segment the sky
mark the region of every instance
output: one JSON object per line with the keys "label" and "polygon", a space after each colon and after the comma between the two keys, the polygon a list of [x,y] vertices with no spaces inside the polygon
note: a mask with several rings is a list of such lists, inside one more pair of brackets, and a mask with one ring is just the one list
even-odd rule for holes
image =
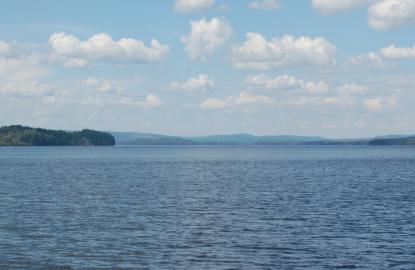
{"label": "sky", "polygon": [[69,0],[3,0],[0,12],[0,125],[18,124],[55,129],[76,130],[87,128],[111,131],[134,131],[186,136],[217,134],[249,133],[259,135],[309,135],[335,138],[364,137],[389,134],[415,134],[415,0],[155,0],[147,1],[125,0]]}

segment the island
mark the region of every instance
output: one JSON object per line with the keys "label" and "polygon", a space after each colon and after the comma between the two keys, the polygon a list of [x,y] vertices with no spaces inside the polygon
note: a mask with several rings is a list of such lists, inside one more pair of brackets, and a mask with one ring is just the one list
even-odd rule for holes
{"label": "island", "polygon": [[34,128],[18,125],[13,125],[11,126],[6,126],[0,127],[0,146],[111,146],[115,144],[115,138],[109,133],[86,129],[79,131],[52,130],[39,128]]}

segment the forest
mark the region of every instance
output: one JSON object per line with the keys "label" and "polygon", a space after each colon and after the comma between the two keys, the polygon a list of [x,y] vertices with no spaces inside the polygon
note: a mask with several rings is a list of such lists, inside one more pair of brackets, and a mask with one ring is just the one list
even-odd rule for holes
{"label": "forest", "polygon": [[79,131],[73,131],[53,130],[38,128],[34,128],[18,125],[11,126],[0,127],[0,146],[110,146],[115,144],[115,138],[109,133],[86,129]]}

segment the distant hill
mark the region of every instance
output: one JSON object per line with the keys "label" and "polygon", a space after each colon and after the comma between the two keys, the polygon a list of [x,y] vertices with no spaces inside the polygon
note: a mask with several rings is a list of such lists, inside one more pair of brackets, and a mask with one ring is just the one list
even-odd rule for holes
{"label": "distant hill", "polygon": [[197,144],[217,145],[221,145],[225,144],[230,145],[270,145],[293,144],[302,144],[308,142],[315,142],[325,140],[324,138],[318,137],[314,137],[292,136],[288,135],[272,136],[256,136],[248,134],[235,134],[233,135],[215,135],[203,137],[192,137],[187,139],[189,139]]}
{"label": "distant hill", "polygon": [[401,137],[383,138],[379,138],[371,140],[368,144],[371,145],[415,145],[415,136],[410,136],[408,137]]}
{"label": "distant hill", "polygon": [[81,131],[73,131],[51,130],[38,128],[34,128],[17,125],[13,126],[8,126],[0,127],[0,146],[108,146],[116,144],[113,136],[108,133],[85,129]]}
{"label": "distant hill", "polygon": [[192,141],[177,137],[166,137],[162,138],[140,138],[130,141],[129,141],[124,144],[133,145],[193,145],[198,144]]}
{"label": "distant hill", "polygon": [[116,144],[121,145],[406,145],[415,144],[415,136],[395,135],[380,136],[373,138],[345,139],[329,139],[321,137],[305,136],[280,135],[276,136],[258,136],[247,134],[217,135],[194,137],[188,137],[170,136],[148,133],[122,132],[110,132],[115,138]]}
{"label": "distant hill", "polygon": [[80,146],[89,145],[93,146],[122,145],[415,145],[415,136],[395,135],[390,135],[364,139],[329,139],[321,137],[305,136],[279,135],[277,136],[258,136],[247,134],[217,135],[194,137],[169,136],[150,133],[122,132],[103,132],[85,129],[81,131],[74,131],[52,130],[15,125],[11,126],[0,127],[0,146]]}
{"label": "distant hill", "polygon": [[116,144],[121,145],[272,145],[295,144],[302,144],[327,140],[320,137],[288,136],[256,136],[248,134],[221,135],[217,135],[198,137],[188,137],[168,136],[148,133],[116,132],[110,132],[115,138]]}
{"label": "distant hill", "polygon": [[390,139],[405,138],[410,137],[407,135],[387,135],[383,136],[378,136],[372,139]]}
{"label": "distant hill", "polygon": [[145,133],[123,132],[110,132],[114,137],[117,145],[191,145],[196,143],[184,138],[173,136],[168,136],[149,133]]}

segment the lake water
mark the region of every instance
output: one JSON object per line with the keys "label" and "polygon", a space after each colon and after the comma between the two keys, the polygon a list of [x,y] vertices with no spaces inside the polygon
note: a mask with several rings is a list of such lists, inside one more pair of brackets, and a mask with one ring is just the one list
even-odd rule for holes
{"label": "lake water", "polygon": [[0,269],[377,269],[415,269],[415,147],[317,146],[236,147],[194,146],[155,147],[44,147],[0,148]]}

